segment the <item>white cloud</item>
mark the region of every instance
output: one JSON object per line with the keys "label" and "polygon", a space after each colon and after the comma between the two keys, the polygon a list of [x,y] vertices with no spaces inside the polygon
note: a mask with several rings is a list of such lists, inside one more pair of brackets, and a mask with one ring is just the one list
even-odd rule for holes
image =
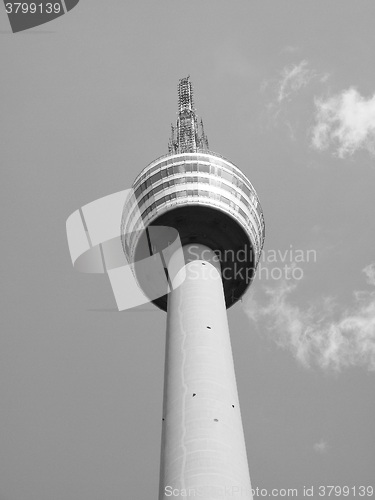
{"label": "white cloud", "polygon": [[360,149],[367,149],[370,153],[375,154],[375,95],[367,100],[359,94],[355,88],[350,88],[325,100],[321,98],[315,98],[316,111],[315,116],[315,123],[312,134],[312,146],[319,150],[324,150],[331,146],[335,147],[337,155],[341,158],[348,156]]}
{"label": "white cloud", "polygon": [[367,279],[367,283],[375,286],[375,263],[372,263],[364,268],[363,271],[366,275]]}
{"label": "white cloud", "polygon": [[277,102],[280,103],[286,99],[289,99],[291,95],[307,85],[316,75],[314,71],[310,69],[307,61],[303,60],[297,65],[285,66],[281,73],[281,78],[278,83],[277,88]]}
{"label": "white cloud", "polygon": [[300,62],[284,66],[276,78],[265,80],[262,82],[260,90],[265,96],[267,100],[263,117],[266,128],[280,126],[284,126],[291,141],[298,141],[298,132],[301,128],[301,119],[304,115],[306,104],[313,106],[313,90],[316,85],[325,85],[330,75],[327,73],[319,73],[312,68],[307,60],[300,61]]}
{"label": "white cloud", "polygon": [[319,454],[326,454],[329,448],[327,442],[322,439],[321,440],[313,445],[313,448],[315,452]]}
{"label": "white cloud", "polygon": [[[375,370],[375,291],[363,291],[354,293],[354,303],[350,309],[341,311],[338,318],[334,317],[337,309],[333,300],[329,298],[323,299],[319,306],[313,306],[303,309],[292,303],[290,297],[297,287],[295,283],[287,281],[274,288],[264,288],[267,300],[263,301],[257,300],[253,292],[245,302],[245,311],[249,318],[265,327],[279,346],[290,350],[294,356],[303,366],[308,367],[315,365],[325,369],[331,369],[337,371],[350,366],[363,366],[370,370]],[[375,264],[371,264],[364,269],[369,281],[373,284]]]}

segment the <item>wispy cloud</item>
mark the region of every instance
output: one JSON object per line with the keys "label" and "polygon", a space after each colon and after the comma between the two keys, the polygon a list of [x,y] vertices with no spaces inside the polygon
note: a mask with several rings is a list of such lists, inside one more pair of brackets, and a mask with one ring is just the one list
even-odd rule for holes
{"label": "wispy cloud", "polygon": [[314,451],[319,454],[326,454],[328,451],[329,447],[327,443],[327,442],[322,439],[321,440],[314,444],[313,447]]}
{"label": "wispy cloud", "polygon": [[375,263],[372,263],[364,268],[363,271],[365,274],[367,278],[367,283],[371,285],[375,286]]}
{"label": "wispy cloud", "polygon": [[292,94],[307,86],[309,83],[316,75],[315,71],[310,68],[308,63],[306,60],[302,60],[299,64],[284,67],[281,73],[281,78],[278,82],[277,87],[277,102],[280,103],[285,100],[290,98]]}
{"label": "wispy cloud", "polygon": [[359,150],[366,150],[375,157],[375,95],[367,98],[361,95],[357,89],[353,87],[332,94],[329,89],[332,74],[314,69],[307,60],[303,59],[298,63],[287,65],[281,70],[278,77],[262,82],[261,91],[269,101],[265,104],[267,124],[273,127],[281,125],[285,127],[291,140],[296,141],[298,137],[298,130],[304,129],[307,133],[308,140],[312,148],[321,151],[331,149],[336,157],[343,158],[349,157]]}
{"label": "wispy cloud", "polygon": [[[354,292],[354,302],[351,308],[339,311],[333,299],[329,298],[322,299],[320,305],[313,305],[304,309],[294,304],[291,300],[291,296],[297,288],[297,284],[286,280],[275,287],[264,287],[265,296],[263,300],[256,299],[254,291],[245,302],[245,311],[249,318],[265,327],[277,344],[281,347],[290,350],[298,361],[305,367],[315,366],[336,371],[352,366],[363,366],[370,370],[375,370],[375,290],[368,291]],[[375,263],[363,269],[368,279],[368,283],[375,285]]]}
{"label": "wispy cloud", "polygon": [[[313,69],[308,61],[304,59],[297,63],[285,65],[279,73],[277,77],[263,81],[260,90],[267,100],[265,107],[265,115],[267,127],[271,126],[274,127],[280,125],[284,126],[291,140],[296,141],[298,136],[297,132],[301,127],[300,121],[306,112],[306,102],[313,110],[313,92],[317,85],[325,84],[329,78],[329,74],[320,73]],[[303,103],[298,100],[298,96],[304,99]],[[308,92],[308,98],[306,98],[306,92]]]}
{"label": "wispy cloud", "polygon": [[364,149],[375,155],[375,95],[366,100],[355,88],[350,88],[340,93],[326,99],[318,98],[315,99],[315,123],[312,134],[312,146],[319,150],[326,150],[331,146],[335,148],[335,152],[338,157],[343,158],[351,155],[359,149]]}

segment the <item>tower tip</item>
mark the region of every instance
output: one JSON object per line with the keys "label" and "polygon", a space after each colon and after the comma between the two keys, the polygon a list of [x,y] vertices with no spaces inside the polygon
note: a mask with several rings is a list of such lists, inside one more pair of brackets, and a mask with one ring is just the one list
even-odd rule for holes
{"label": "tower tip", "polygon": [[204,132],[202,119],[199,127],[196,112],[194,105],[193,91],[193,87],[190,81],[190,74],[186,77],[179,79],[178,88],[178,115],[176,127],[172,127],[172,134],[168,146],[169,154],[175,154],[187,152],[208,151],[208,140]]}

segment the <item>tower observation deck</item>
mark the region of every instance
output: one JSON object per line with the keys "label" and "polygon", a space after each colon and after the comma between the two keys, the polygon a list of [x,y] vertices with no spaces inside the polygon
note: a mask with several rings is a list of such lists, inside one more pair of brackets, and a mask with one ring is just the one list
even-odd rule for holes
{"label": "tower observation deck", "polygon": [[[178,116],[176,126],[172,126],[172,134],[168,146],[169,154],[161,157],[151,163],[138,175],[133,184],[134,195],[124,211],[122,223],[123,246],[126,255],[131,262],[140,262],[144,256],[142,242],[146,237],[141,228],[153,226],[165,226],[175,228],[178,232],[183,246],[190,244],[202,244],[213,250],[220,261],[223,277],[223,283],[226,308],[237,302],[249,286],[254,276],[264,242],[265,228],[263,213],[256,191],[243,172],[230,161],[208,149],[208,140],[204,132],[202,119],[199,124],[194,107],[192,86],[188,76],[180,80],[178,87]],[[152,300],[160,308],[167,311],[167,295]],[[141,286],[147,294],[144,284],[140,282]]]}
{"label": "tower observation deck", "polygon": [[[122,246],[128,262],[133,263],[133,272],[139,285],[152,302],[167,313],[167,325],[161,448],[159,500],[192,496],[213,500],[225,498],[247,500],[252,499],[252,493],[227,320],[226,309],[239,300],[251,283],[261,254],[265,233],[263,213],[255,189],[242,171],[227,159],[210,151],[202,122],[198,120],[194,106],[192,85],[187,77],[180,80],[178,87],[178,122],[173,126],[167,154],[150,163],[134,180],[132,195],[125,204],[121,224]],[[170,233],[161,231],[164,237],[153,239],[153,230],[162,227],[178,232],[183,252],[182,265],[175,251],[163,267],[170,286],[167,293],[154,293],[152,276],[145,276],[143,259],[156,258],[161,249],[170,246]]]}

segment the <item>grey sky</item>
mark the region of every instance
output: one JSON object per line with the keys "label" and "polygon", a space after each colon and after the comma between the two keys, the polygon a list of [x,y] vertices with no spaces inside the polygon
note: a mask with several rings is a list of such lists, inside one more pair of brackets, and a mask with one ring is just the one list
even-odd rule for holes
{"label": "grey sky", "polygon": [[[98,198],[129,187],[137,173],[149,162],[166,152],[171,122],[175,120],[178,78],[191,74],[198,114],[203,117],[211,149],[229,158],[245,172],[258,192],[266,219],[266,250],[316,249],[316,262],[301,263],[304,275],[285,303],[301,322],[315,306],[314,324],[322,327],[355,316],[363,321],[357,335],[367,332],[368,349],[374,349],[373,287],[362,270],[375,261],[374,182],[374,117],[375,69],[373,64],[375,7],[372,1],[290,2],[218,1],[105,2],[82,0],[69,14],[29,32],[11,35],[4,8],[0,5],[0,88],[2,273],[0,355],[0,500],[105,500],[156,498],[158,483],[164,349],[165,314],[148,305],[118,314],[108,280],[101,276],[75,273],[71,265],[65,234],[65,220],[74,210]],[[308,369],[295,357],[288,322],[277,329],[268,316],[249,319],[250,296],[228,311],[252,483],[254,487],[302,489],[304,485],[375,486],[374,374],[370,360],[323,369],[313,358]],[[261,313],[270,305],[263,286],[280,291],[281,280],[256,280],[252,288]],[[366,318],[359,315],[354,290],[366,301]],[[335,306],[327,309],[327,296]]]}

